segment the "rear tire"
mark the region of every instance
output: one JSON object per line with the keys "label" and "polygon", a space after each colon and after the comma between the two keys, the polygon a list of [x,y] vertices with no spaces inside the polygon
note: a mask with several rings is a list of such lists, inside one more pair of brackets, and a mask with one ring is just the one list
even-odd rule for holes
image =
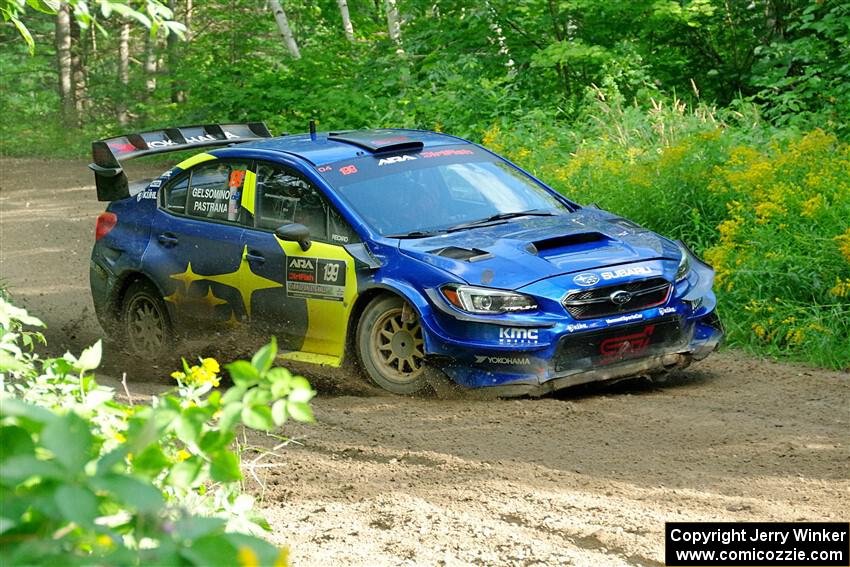
{"label": "rear tire", "polygon": [[155,363],[162,360],[171,352],[174,342],[174,334],[167,308],[159,293],[153,285],[145,281],[137,281],[129,286],[122,302],[121,315],[121,326],[123,337],[126,341],[124,347],[132,355],[146,361]]}
{"label": "rear tire", "polygon": [[356,349],[362,366],[368,378],[376,385],[392,393],[402,395],[411,395],[420,393],[430,385],[428,379],[429,369],[425,361],[424,340],[418,314],[408,306],[408,320],[402,319],[405,303],[400,297],[386,295],[374,299],[364,310],[357,327],[356,340]]}

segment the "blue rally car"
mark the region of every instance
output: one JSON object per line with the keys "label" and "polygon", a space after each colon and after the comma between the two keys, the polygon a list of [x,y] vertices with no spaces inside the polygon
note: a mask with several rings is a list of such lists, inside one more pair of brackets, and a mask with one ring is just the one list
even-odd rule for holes
{"label": "blue rally car", "polygon": [[[100,323],[134,353],[147,359],[172,352],[180,330],[242,329],[278,337],[286,359],[336,367],[352,359],[375,384],[400,395],[418,392],[441,380],[499,395],[534,395],[585,382],[659,373],[706,357],[723,337],[712,290],[713,271],[685,247],[607,211],[574,203],[511,163],[480,146],[447,134],[393,129],[315,133],[272,137],[263,123],[182,127],[122,136],[92,143],[98,198],[111,203],[98,219],[91,263],[91,287]],[[196,154],[143,186],[131,186],[119,162],[151,154],[207,147],[221,148]]]}

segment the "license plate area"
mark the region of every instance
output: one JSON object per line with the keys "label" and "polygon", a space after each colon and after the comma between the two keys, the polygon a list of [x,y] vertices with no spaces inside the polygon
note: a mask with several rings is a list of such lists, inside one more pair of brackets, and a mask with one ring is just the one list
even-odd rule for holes
{"label": "license plate area", "polygon": [[657,320],[564,337],[560,342],[555,359],[555,372],[588,365],[593,366],[604,366],[632,359],[645,357],[681,342],[682,336],[682,328],[680,318],[657,319]]}

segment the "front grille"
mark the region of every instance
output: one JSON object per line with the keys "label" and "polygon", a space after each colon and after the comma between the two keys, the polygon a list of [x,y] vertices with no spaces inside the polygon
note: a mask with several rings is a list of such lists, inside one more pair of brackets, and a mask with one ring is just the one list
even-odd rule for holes
{"label": "front grille", "polygon": [[[591,319],[641,310],[663,304],[668,298],[672,285],[666,280],[662,278],[651,278],[643,280],[572,292],[564,298],[563,305],[574,319]],[[612,295],[620,291],[628,293],[630,297],[625,303],[617,304],[612,299]]]}

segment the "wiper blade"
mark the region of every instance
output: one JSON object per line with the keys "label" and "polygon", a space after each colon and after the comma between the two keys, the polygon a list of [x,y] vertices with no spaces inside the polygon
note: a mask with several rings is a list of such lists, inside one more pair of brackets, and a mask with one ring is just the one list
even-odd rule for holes
{"label": "wiper blade", "polygon": [[492,222],[495,222],[525,216],[556,216],[556,213],[535,209],[533,210],[523,211],[503,213],[496,214],[486,218],[456,225],[445,230],[447,232],[452,232],[482,225]]}
{"label": "wiper blade", "polygon": [[420,231],[416,230],[408,233],[385,235],[386,238],[409,239],[423,238],[433,236],[447,232],[446,230]]}

